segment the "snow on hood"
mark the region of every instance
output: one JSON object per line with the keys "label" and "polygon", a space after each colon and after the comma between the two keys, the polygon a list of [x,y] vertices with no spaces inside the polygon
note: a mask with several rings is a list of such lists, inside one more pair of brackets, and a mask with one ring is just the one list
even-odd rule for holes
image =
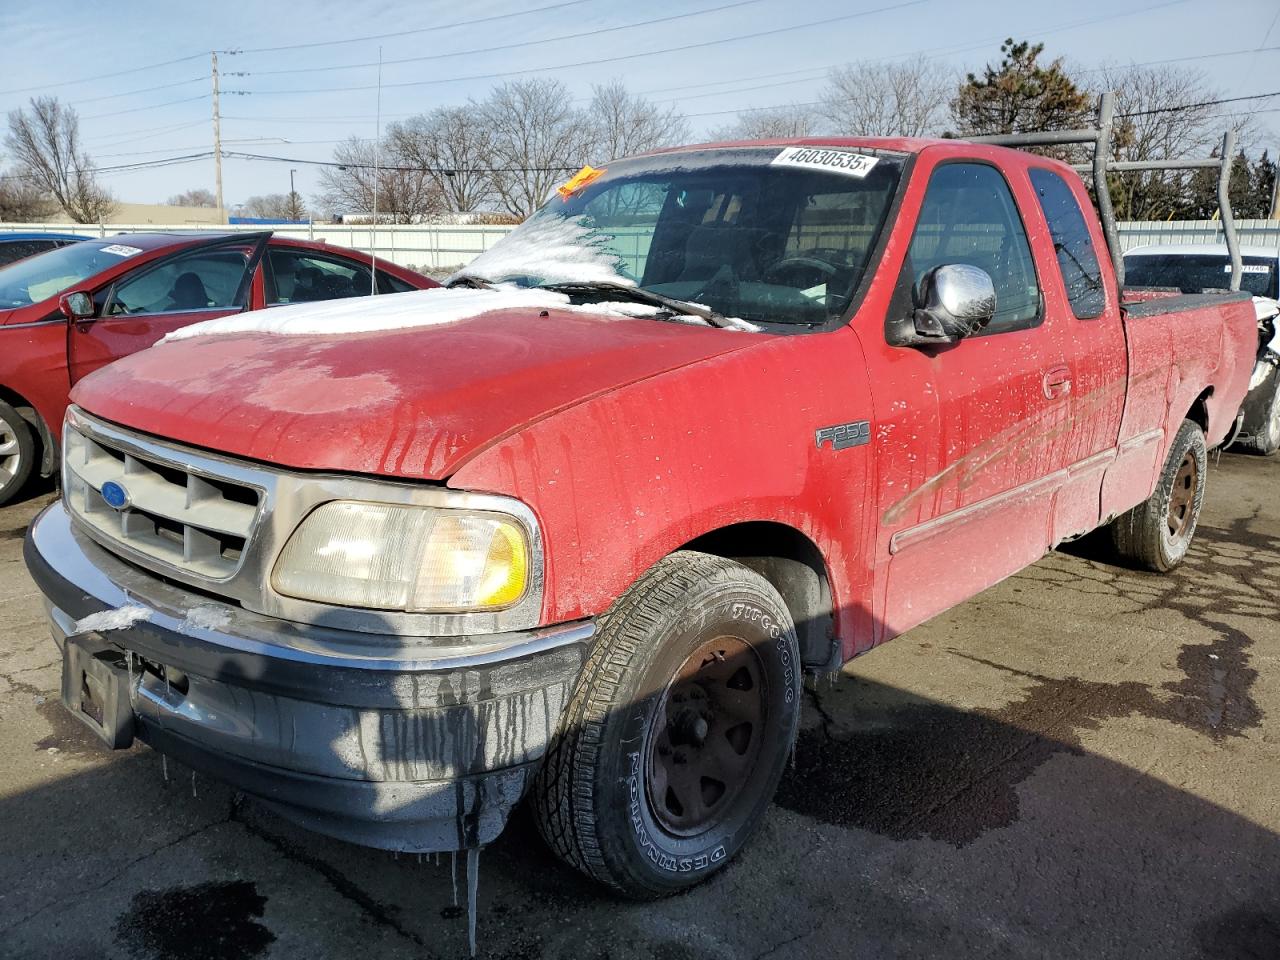
{"label": "snow on hood", "polygon": [[[489,310],[453,323],[409,327],[366,336],[232,334],[189,338],[132,354],[85,377],[73,387],[72,401],[105,420],[182,443],[286,467],[425,479],[445,479],[465,460],[496,440],[579,402],[674,370],[753,346],[761,340],[703,326],[653,320],[609,319],[596,305],[579,310],[526,308]],[[385,295],[377,301],[449,302],[448,291]],[[481,303],[510,302],[493,292],[466,291]]]}
{"label": "snow on hood", "polygon": [[522,276],[536,277],[543,283],[579,282],[603,282],[634,286],[636,282],[622,274],[622,258],[606,246],[611,237],[595,231],[580,220],[543,212],[532,217],[447,280],[446,284],[455,278],[474,277],[495,281]]}
{"label": "snow on hood", "polygon": [[169,333],[161,343],[217,334],[264,333],[290,335],[336,335],[384,331],[452,323],[496,310],[564,308],[569,302],[567,295],[551,291],[503,286],[494,290],[467,288],[426,290],[295,304],[238,314],[194,324]]}
{"label": "snow on hood", "polygon": [[[444,288],[295,304],[204,321],[170,332],[160,344],[219,334],[267,334],[301,336],[346,335],[398,330],[454,323],[492,312],[513,309],[552,309],[610,317],[645,318],[664,313],[666,309],[648,304],[614,301],[573,305],[566,293],[501,285],[492,289]],[[759,326],[731,317],[729,330],[758,331]],[[678,321],[709,326],[705,319],[692,315],[678,315]]]}

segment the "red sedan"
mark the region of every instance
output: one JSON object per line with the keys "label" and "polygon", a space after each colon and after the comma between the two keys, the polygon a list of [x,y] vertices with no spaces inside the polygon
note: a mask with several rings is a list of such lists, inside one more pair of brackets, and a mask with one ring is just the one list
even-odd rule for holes
{"label": "red sedan", "polygon": [[431,278],[356,251],[315,242],[273,237],[269,232],[186,235],[130,234],[80,242],[0,268],[0,505],[13,498],[38,466],[45,476],[55,470],[57,444],[70,387],[93,370],[151,345],[175,329],[212,318],[289,303],[366,295],[395,293],[438,286]]}

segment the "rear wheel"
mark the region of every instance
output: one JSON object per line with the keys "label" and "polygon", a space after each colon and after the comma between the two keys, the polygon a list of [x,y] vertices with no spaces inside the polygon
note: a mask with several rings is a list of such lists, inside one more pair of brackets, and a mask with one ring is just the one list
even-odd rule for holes
{"label": "rear wheel", "polygon": [[1243,410],[1242,438],[1235,445],[1254,454],[1269,456],[1280,450],[1280,365],[1273,368],[1268,376],[1246,399]]}
{"label": "rear wheel", "polygon": [[561,860],[628,897],[647,899],[676,892],[703,880],[725,864],[743,847],[763,817],[783,771],[798,723],[800,666],[794,626],[780,595],[766,580],[739,564],[706,554],[682,552],[663,559],[628,591],[601,621],[598,635],[533,791],[536,816],[543,837]]}
{"label": "rear wheel", "polygon": [[1195,422],[1184,420],[1175,437],[1155,491],[1149,499],[1111,522],[1110,531],[1115,549],[1124,560],[1157,572],[1167,572],[1182,562],[1193,539],[1203,500],[1207,470],[1207,449],[1203,431]]}
{"label": "rear wheel", "polygon": [[30,426],[10,404],[0,402],[0,505],[5,504],[16,496],[31,475],[35,462],[36,442]]}

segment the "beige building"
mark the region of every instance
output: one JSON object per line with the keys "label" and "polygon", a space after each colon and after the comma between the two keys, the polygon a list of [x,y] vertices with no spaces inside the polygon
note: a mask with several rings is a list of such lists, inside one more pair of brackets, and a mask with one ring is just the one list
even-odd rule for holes
{"label": "beige building", "polygon": [[[163,204],[152,204],[117,202],[111,216],[104,222],[108,225],[125,224],[132,226],[153,225],[160,227],[189,227],[225,223],[224,219],[219,218],[217,210],[213,208],[175,206]],[[71,222],[61,210],[45,219],[49,223],[67,223]]]}

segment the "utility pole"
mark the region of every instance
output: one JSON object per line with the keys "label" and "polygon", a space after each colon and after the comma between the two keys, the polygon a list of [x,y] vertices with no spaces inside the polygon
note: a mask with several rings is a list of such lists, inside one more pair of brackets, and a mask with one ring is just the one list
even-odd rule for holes
{"label": "utility pole", "polygon": [[300,219],[300,210],[296,198],[296,193],[294,185],[294,177],[296,172],[296,168],[291,168],[289,172],[290,174],[289,213],[290,219],[295,220]]}
{"label": "utility pole", "polygon": [[212,51],[211,55],[212,61],[212,109],[215,173],[215,191],[219,222],[226,223],[226,217],[224,207],[221,154],[219,77],[217,51]]}

